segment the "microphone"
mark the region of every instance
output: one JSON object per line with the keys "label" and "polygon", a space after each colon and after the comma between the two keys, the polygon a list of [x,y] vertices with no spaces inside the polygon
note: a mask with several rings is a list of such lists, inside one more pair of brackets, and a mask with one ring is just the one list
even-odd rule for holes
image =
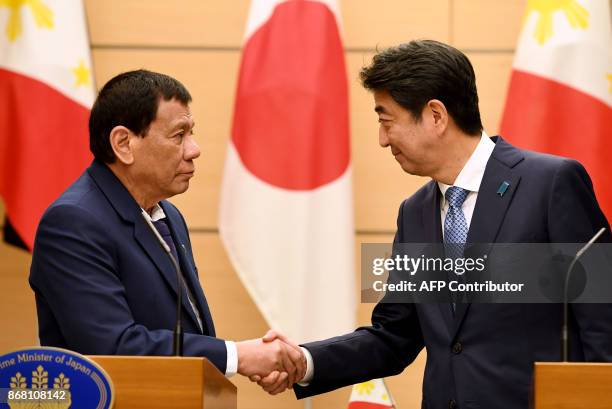
{"label": "microphone", "polygon": [[177,303],[176,322],[173,335],[173,356],[183,356],[183,332],[181,320],[182,320],[182,290],[184,286],[179,264],[173,255],[170,248],[161,236],[144,210],[143,209],[141,214],[146,223],[156,238],[158,242],[170,259],[175,268],[177,279]]}
{"label": "microphone", "polygon": [[562,362],[568,362],[569,341],[568,336],[569,307],[568,294],[569,285],[571,274],[575,265],[581,256],[598,240],[601,235],[605,232],[606,228],[602,227],[576,254],[570,264],[565,277],[563,305],[563,316],[562,339],[561,338],[562,346]]}

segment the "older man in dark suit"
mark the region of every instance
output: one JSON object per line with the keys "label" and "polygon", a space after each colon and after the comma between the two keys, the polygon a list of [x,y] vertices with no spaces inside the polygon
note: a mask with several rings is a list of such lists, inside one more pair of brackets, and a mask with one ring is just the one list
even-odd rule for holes
{"label": "older man in dark suit", "polygon": [[[267,374],[274,370],[281,371],[286,379],[294,380],[302,364],[299,351],[281,342],[269,346],[260,339],[238,342],[226,341],[216,338],[212,317],[198,278],[186,223],[179,211],[166,199],[186,191],[195,170],[194,160],[201,154],[193,134],[194,122],[189,105],[192,97],[182,84],[169,76],[140,69],[115,76],[103,87],[92,109],[90,119],[90,146],[95,159],[89,168],[44,213],[36,235],[30,278],[36,299],[41,345],[71,349],[85,354],[172,355],[173,331],[176,322],[177,296],[182,293],[182,323],[184,330],[184,355],[204,356],[229,377],[237,372],[244,375]],[[180,288],[174,266],[147,223],[152,223],[170,249],[184,276]]]}
{"label": "older man in dark suit", "polygon": [[[399,211],[395,243],[442,243],[463,247],[473,243],[585,243],[602,227],[608,228],[602,241],[611,242],[609,226],[597,203],[589,177],[583,167],[574,160],[520,150],[499,137],[491,138],[484,133],[480,118],[474,71],[467,57],[455,48],[435,41],[424,40],[398,46],[379,53],[361,73],[364,86],[373,91],[376,111],[380,123],[379,142],[382,147],[387,147],[404,171],[411,174],[432,177],[431,181],[402,203]],[[296,391],[298,398],[306,397],[370,379],[398,374],[426,347],[427,357],[423,387],[423,408],[528,408],[534,361],[556,361],[560,355],[560,332],[563,310],[560,304],[407,303],[379,303],[373,311],[372,325],[343,336],[304,345],[303,351],[308,362],[307,371]],[[572,345],[571,358],[582,361],[612,361],[612,306],[608,304],[574,305],[571,310]],[[284,385],[274,373],[264,379],[252,377],[271,393],[278,393]],[[279,334],[270,334],[266,339],[284,338]]]}

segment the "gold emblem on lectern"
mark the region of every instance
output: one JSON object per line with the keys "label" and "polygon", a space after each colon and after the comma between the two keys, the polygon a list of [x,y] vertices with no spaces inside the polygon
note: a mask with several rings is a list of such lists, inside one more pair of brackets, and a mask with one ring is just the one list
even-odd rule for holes
{"label": "gold emblem on lectern", "polygon": [[66,409],[71,408],[82,409],[87,408],[94,409],[112,409],[114,402],[114,392],[112,382],[107,373],[93,361],[86,357],[74,352],[58,348],[42,347],[23,349],[0,356],[0,408],[7,407],[13,409]]}
{"label": "gold emblem on lectern", "polygon": [[38,365],[36,369],[32,374],[30,387],[28,387],[26,378],[19,372],[10,378],[10,388],[8,404],[11,409],[68,409],[71,405],[70,379],[61,373],[54,379],[52,388],[49,388],[49,375],[42,365]]}

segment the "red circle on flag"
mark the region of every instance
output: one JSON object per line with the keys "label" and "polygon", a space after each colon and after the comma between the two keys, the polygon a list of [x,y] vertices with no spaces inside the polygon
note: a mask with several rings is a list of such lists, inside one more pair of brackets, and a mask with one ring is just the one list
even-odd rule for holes
{"label": "red circle on flag", "polygon": [[248,170],[259,179],[278,187],[293,190],[311,190],[333,181],[344,173],[349,163],[348,94],[343,50],[334,16],[327,6],[318,2],[293,0],[278,4],[270,18],[248,40],[244,49],[234,113],[232,139],[241,160]]}

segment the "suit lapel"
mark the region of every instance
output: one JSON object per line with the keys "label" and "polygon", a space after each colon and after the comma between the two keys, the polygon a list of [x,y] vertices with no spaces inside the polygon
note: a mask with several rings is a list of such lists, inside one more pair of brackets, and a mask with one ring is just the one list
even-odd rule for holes
{"label": "suit lapel", "polygon": [[[134,228],[134,238],[153,262],[175,297],[177,296],[177,279],[175,270],[170,260],[163,250],[141,214],[141,209],[131,195],[119,180],[106,165],[96,160],[94,160],[88,170],[93,179],[120,217],[127,222],[133,224]],[[197,327],[197,320],[192,310],[184,290],[183,291],[183,307],[188,316],[192,319]],[[180,259],[182,250],[179,244],[176,248]]]}
{"label": "suit lapel", "polygon": [[[139,220],[135,220],[134,231],[134,237],[139,243],[154,263],[164,279],[173,292],[175,297],[178,297],[177,287],[178,289],[177,274],[174,266],[167,255],[164,251],[147,224],[141,216]],[[183,317],[189,317],[192,321],[195,327],[198,328],[197,318],[191,306],[185,289],[182,287],[182,299]],[[175,239],[175,244],[179,258],[177,261],[182,270],[184,270],[184,264],[181,259],[181,248],[179,243]],[[188,278],[186,277],[187,285],[191,285]],[[185,271],[182,275],[186,276]]]}
{"label": "suit lapel", "polygon": [[430,184],[430,188],[424,200],[423,213],[423,218],[425,242],[438,244],[443,242],[441,221],[440,198],[441,195],[436,182],[433,180]]}
{"label": "suit lapel", "polygon": [[195,302],[201,317],[204,328],[204,332],[206,335],[215,336],[215,328],[207,301],[201,285],[195,272],[195,268],[187,254],[185,244],[181,243],[179,245],[181,249],[180,251],[181,265],[184,266],[183,269],[185,277],[188,282],[193,294],[195,298],[194,302]]}
{"label": "suit lapel", "polygon": [[[171,288],[175,296],[177,296],[177,278],[174,266],[172,264],[169,258],[165,253],[147,224],[141,216],[140,219],[134,220],[134,237],[141,246],[145,252],[154,263],[169,287]],[[193,314],[189,311],[188,305],[188,301],[185,294],[183,292],[183,305],[189,314]]]}
{"label": "suit lapel", "polygon": [[[509,206],[522,178],[513,168],[524,158],[519,150],[508,144],[501,137],[497,137],[496,146],[487,164],[479,190],[466,242],[465,253],[469,255],[471,251],[475,249],[477,245],[484,245],[485,247],[478,246],[479,255],[488,253],[491,243],[495,242]],[[453,338],[459,330],[471,305],[469,301],[465,303],[458,303],[455,311],[454,330]],[[508,184],[506,188],[500,190],[500,186]]]}
{"label": "suit lapel", "polygon": [[[204,332],[208,335],[215,336],[215,330],[208,304],[196,273],[195,267],[187,253],[186,247],[184,243],[188,242],[188,238],[183,233],[181,229],[176,228],[177,223],[171,215],[170,209],[162,201],[161,205],[167,217],[169,227],[176,246],[180,264],[184,277],[195,299],[194,302],[200,314],[204,328]],[[184,307],[188,308],[190,315],[197,325],[197,319],[191,310],[191,306],[184,303]]]}
{"label": "suit lapel", "polygon": [[[425,236],[425,243],[432,243],[434,251],[429,257],[443,257],[442,248],[443,237],[442,233],[441,214],[441,194],[435,181],[434,181],[424,201],[423,212],[423,221]],[[436,303],[439,309],[449,332],[453,329],[454,325],[452,311],[450,305],[450,292],[447,291],[448,299],[448,303]]]}

